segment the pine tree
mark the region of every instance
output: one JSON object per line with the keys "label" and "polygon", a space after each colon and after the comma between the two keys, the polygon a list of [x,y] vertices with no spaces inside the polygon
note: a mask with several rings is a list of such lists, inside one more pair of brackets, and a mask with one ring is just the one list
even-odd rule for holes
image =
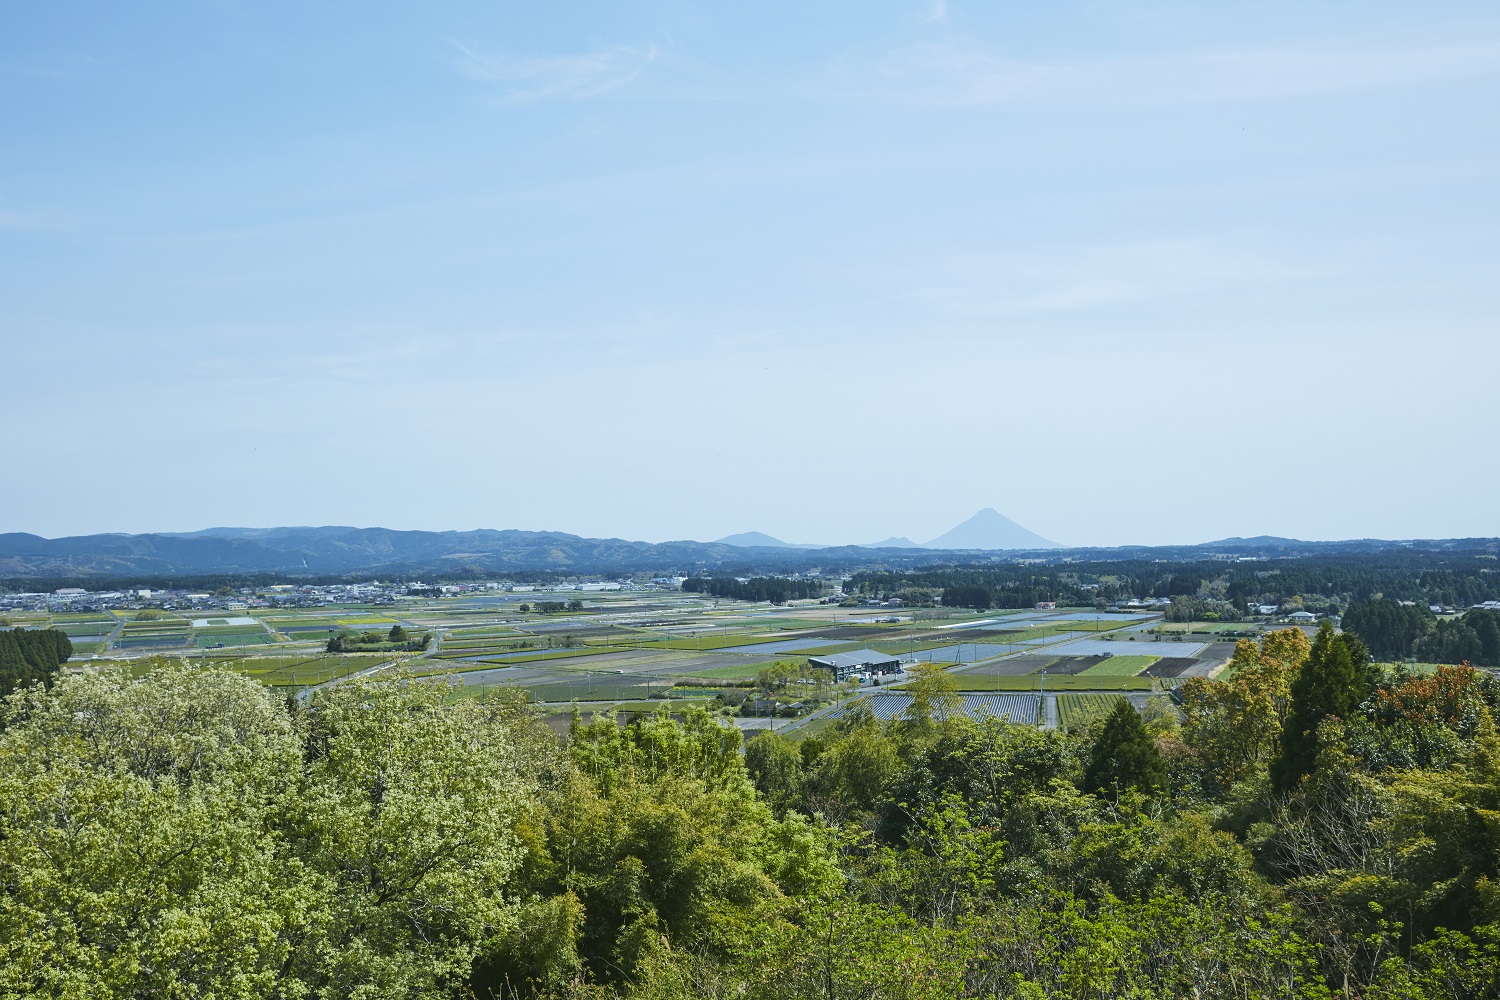
{"label": "pine tree", "polygon": [[1114,794],[1132,788],[1149,793],[1162,789],[1166,783],[1166,769],[1155,744],[1134,707],[1123,697],[1106,719],[1090,751],[1084,778],[1084,790],[1099,794]]}
{"label": "pine tree", "polygon": [[1288,791],[1313,769],[1318,752],[1317,727],[1328,716],[1347,718],[1368,695],[1371,682],[1369,660],[1364,644],[1355,636],[1337,634],[1325,619],[1313,643],[1307,660],[1291,687],[1292,707],[1281,736],[1279,754],[1271,768],[1272,783],[1278,791]]}

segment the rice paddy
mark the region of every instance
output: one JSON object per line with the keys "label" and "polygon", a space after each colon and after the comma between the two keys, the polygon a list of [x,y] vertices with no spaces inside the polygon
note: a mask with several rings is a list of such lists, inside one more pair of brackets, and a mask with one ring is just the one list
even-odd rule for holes
{"label": "rice paddy", "polygon": [[[1011,705],[1002,715],[1036,718],[1042,690],[1051,698],[1141,696],[1170,687],[1182,662],[1198,670],[1198,643],[1164,645],[1122,642],[1141,616],[1095,617],[1091,610],[991,612],[983,617],[938,609],[924,614],[808,605],[790,613],[747,605],[711,606],[694,595],[588,593],[583,612],[553,614],[521,613],[515,596],[465,601],[412,599],[393,606],[349,605],[166,615],[138,622],[101,614],[66,622],[83,654],[110,657],[182,656],[194,662],[219,663],[278,689],[310,688],[397,663],[420,676],[453,676],[456,697],[483,697],[485,692],[514,688],[556,713],[577,701],[588,712],[611,706],[704,705],[730,715],[769,664],[858,649],[945,665],[965,697]],[[409,654],[336,654],[323,651],[330,632],[384,632],[396,624],[434,636],[428,650]],[[872,698],[901,698],[901,675],[863,686]],[[112,644],[101,644],[117,628]]]}

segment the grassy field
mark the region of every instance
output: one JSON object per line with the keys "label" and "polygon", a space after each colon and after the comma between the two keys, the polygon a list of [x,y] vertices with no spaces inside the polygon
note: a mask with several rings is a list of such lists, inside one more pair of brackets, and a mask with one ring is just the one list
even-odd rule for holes
{"label": "grassy field", "polygon": [[1058,722],[1061,729],[1073,731],[1085,728],[1093,722],[1109,714],[1124,696],[1111,694],[1074,694],[1060,694],[1057,699]]}
{"label": "grassy field", "polygon": [[1214,634],[1227,632],[1256,631],[1257,625],[1242,623],[1205,622],[1193,622],[1189,623],[1171,623],[1161,626],[1167,634],[1177,633]]}
{"label": "grassy field", "polygon": [[1389,670],[1404,668],[1408,672],[1422,676],[1430,676],[1442,665],[1434,663],[1414,663],[1402,662],[1400,663],[1378,663],[1379,667]]}
{"label": "grassy field", "polygon": [[1116,655],[1084,670],[1080,676],[1100,677],[1105,676],[1134,676],[1157,661],[1160,657],[1149,655]]}
{"label": "grassy field", "polygon": [[355,673],[373,666],[394,661],[394,657],[380,654],[334,654],[314,653],[303,656],[221,656],[191,657],[191,662],[203,662],[238,672],[269,686],[288,687],[319,684]]}
{"label": "grassy field", "polygon": [[722,680],[753,680],[765,666],[762,664],[742,664],[722,667],[705,668],[684,672],[683,676]]}
{"label": "grassy field", "polygon": [[524,686],[532,700],[543,702],[581,702],[614,701],[648,698],[656,692],[669,690],[671,681],[655,681],[645,680],[634,682],[605,678],[580,678],[575,681],[560,681]]}
{"label": "grassy field", "polygon": [[737,634],[701,634],[695,637],[678,635],[662,638],[648,638],[643,636],[640,645],[646,647],[685,650],[710,650],[783,641],[789,637],[782,635],[772,635],[741,633]]}
{"label": "grassy field", "polygon": [[1105,617],[1095,621],[1074,621],[1070,623],[1076,630],[1094,633],[1104,633],[1140,623],[1136,621],[1113,619]]}
{"label": "grassy field", "polygon": [[277,639],[260,629],[244,630],[199,630],[195,636],[196,645],[200,648],[212,648],[221,643],[224,647],[242,646],[269,645],[276,643]]}
{"label": "grassy field", "polygon": [[[1151,678],[1133,676],[1085,675],[1047,675],[1046,690],[1050,692],[1063,691],[1148,691],[1153,689]],[[1038,675],[1006,676],[964,674],[952,674],[961,691],[978,692],[1037,691],[1039,679]]]}
{"label": "grassy field", "polygon": [[[487,657],[475,662],[475,667],[481,663],[487,667],[510,665],[548,661],[562,661],[600,654],[628,651],[637,647],[599,646],[581,646],[568,649],[539,649],[533,652],[523,652],[519,655],[498,655]],[[445,654],[441,659],[449,659]],[[589,669],[585,666],[579,669]]]}

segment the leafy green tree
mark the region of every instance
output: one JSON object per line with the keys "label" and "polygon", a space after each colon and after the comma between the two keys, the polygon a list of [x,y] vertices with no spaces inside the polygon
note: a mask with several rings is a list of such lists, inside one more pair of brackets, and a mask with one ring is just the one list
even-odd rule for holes
{"label": "leafy green tree", "polygon": [[36,688],[11,696],[0,741],[0,942],[0,996],[268,996],[280,991],[283,966],[292,953],[291,927],[315,920],[317,889],[302,879],[299,864],[280,851],[274,832],[292,805],[302,752],[290,717],[260,685],[230,674],[157,673],[136,684],[123,671],[68,678],[48,693]]}
{"label": "leafy green tree", "polygon": [[399,624],[393,624],[387,635],[387,641],[394,643],[402,642],[406,641],[407,634],[404,628]]}
{"label": "leafy green tree", "polygon": [[903,688],[912,700],[905,714],[910,725],[917,730],[925,731],[935,722],[948,718],[955,714],[961,702],[957,683],[943,667],[929,662],[913,664],[908,671],[910,679]]}
{"label": "leafy green tree", "polygon": [[1103,795],[1114,795],[1133,789],[1150,794],[1163,790],[1166,782],[1166,767],[1152,737],[1135,708],[1123,697],[1104,720],[1089,750],[1083,780],[1083,790]]}
{"label": "leafy green tree", "polygon": [[839,738],[818,755],[808,777],[805,800],[809,810],[837,822],[873,813],[888,787],[902,768],[896,743],[872,717],[854,714],[840,721]]}
{"label": "leafy green tree", "polygon": [[502,891],[521,858],[513,822],[524,806],[528,783],[514,751],[511,722],[488,706],[471,703],[447,704],[448,685],[405,678],[392,683],[355,683],[338,686],[308,711],[307,757],[290,834],[305,881],[316,888],[316,921],[302,927],[290,967],[300,979],[326,994],[349,995],[362,988],[398,995],[428,995],[442,983],[466,975],[475,944],[516,918]]}
{"label": "leafy green tree", "polygon": [[486,705],[447,705],[448,686],[402,678],[395,683],[349,683],[293,716],[269,690],[234,674],[177,667],[159,669],[137,682],[121,670],[66,678],[48,692],[35,686],[8,699],[0,747],[0,996],[438,996],[467,973],[475,945],[517,920],[504,890],[520,856],[512,822],[527,794],[514,749],[515,726]]}
{"label": "leafy green tree", "polygon": [[805,777],[800,749],[794,742],[776,733],[767,733],[752,739],[745,747],[745,762],[749,775],[763,798],[777,815],[783,815],[790,809],[797,808],[801,801]]}
{"label": "leafy green tree", "polygon": [[1279,754],[1271,768],[1272,785],[1279,791],[1287,791],[1311,771],[1318,754],[1318,725],[1327,717],[1348,718],[1369,693],[1367,655],[1356,637],[1337,634],[1325,619],[1313,641],[1307,660],[1291,687],[1291,708],[1281,736]]}

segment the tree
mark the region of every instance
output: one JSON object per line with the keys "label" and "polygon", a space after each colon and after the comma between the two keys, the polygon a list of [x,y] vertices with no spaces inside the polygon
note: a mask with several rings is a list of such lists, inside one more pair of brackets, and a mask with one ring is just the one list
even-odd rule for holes
{"label": "tree", "polygon": [[1365,662],[1356,662],[1357,654],[1369,659],[1357,637],[1337,634],[1325,619],[1311,645],[1307,659],[1291,686],[1291,708],[1280,739],[1280,752],[1271,769],[1272,784],[1279,791],[1288,791],[1311,771],[1318,754],[1318,726],[1327,717],[1347,718],[1369,693]]}
{"label": "tree", "polygon": [[291,877],[298,863],[277,857],[275,835],[301,768],[301,751],[290,717],[260,685],[231,674],[155,673],[138,684],[122,671],[68,678],[47,694],[34,687],[10,702],[0,748],[0,870],[5,875],[0,908],[0,994],[8,996],[138,996],[275,995],[282,964],[289,954],[288,920],[308,912],[310,887]]}
{"label": "tree", "polygon": [[1207,784],[1225,789],[1248,776],[1255,767],[1275,754],[1277,742],[1290,706],[1291,687],[1311,646],[1302,630],[1286,629],[1269,633],[1258,648],[1251,640],[1240,640],[1224,673],[1226,681],[1192,678],[1180,691],[1185,720],[1184,733],[1205,774]]}
{"label": "tree", "polygon": [[50,688],[57,676],[61,667],[71,656],[73,651],[71,642],[64,632],[56,629],[14,629],[0,631],[0,697],[38,681]]}
{"label": "tree", "polygon": [[1311,648],[1311,642],[1301,629],[1290,628],[1271,631],[1262,638],[1259,661],[1272,669],[1290,685],[1308,656]]}
{"label": "tree", "polygon": [[912,699],[906,713],[906,718],[914,728],[922,729],[954,714],[961,702],[957,684],[951,675],[941,666],[928,662],[914,664],[909,670],[912,680],[905,685],[904,690]]}
{"label": "tree", "polygon": [[1137,712],[1127,699],[1121,698],[1104,721],[1089,750],[1082,790],[1102,795],[1117,795],[1123,791],[1134,789],[1150,794],[1162,790],[1166,784],[1166,769],[1154,741]]}
{"label": "tree", "polygon": [[748,742],[745,749],[745,762],[748,773],[762,797],[778,816],[800,804],[804,778],[801,752],[797,745],[790,740],[776,733],[766,733]]}
{"label": "tree", "polygon": [[179,667],[158,669],[138,681],[122,670],[67,677],[49,691],[33,686],[8,700],[0,737],[0,986],[3,996],[382,996],[437,997],[466,974],[477,942],[517,918],[503,891],[520,857],[513,820],[532,794],[517,766],[515,721],[484,705],[447,705],[448,685],[401,677],[394,683],[349,682],[293,716],[268,689],[233,673]]}
{"label": "tree", "polygon": [[388,641],[394,643],[406,641],[407,635],[403,627],[400,624],[396,624],[391,627],[387,636]]}

